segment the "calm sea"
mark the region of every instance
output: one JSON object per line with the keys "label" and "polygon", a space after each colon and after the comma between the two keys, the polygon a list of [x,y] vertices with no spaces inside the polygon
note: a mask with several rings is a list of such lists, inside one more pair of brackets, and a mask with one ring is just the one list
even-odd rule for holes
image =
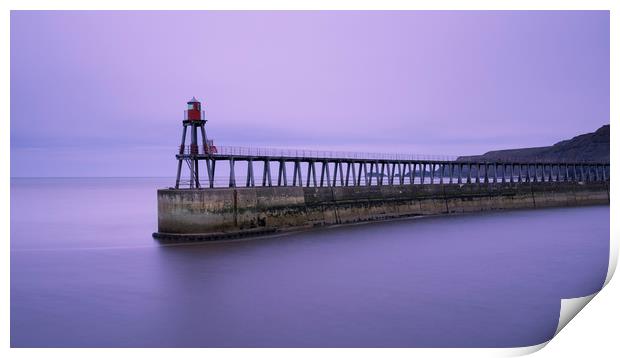
{"label": "calm sea", "polygon": [[118,179],[11,179],[11,345],[15,347],[500,347],[534,345],[551,338],[557,326],[561,298],[585,296],[600,289],[605,279],[609,253],[609,206],[514,211],[413,219],[332,228],[244,241],[164,246],[150,237],[157,224],[156,189],[170,186],[172,179]]}

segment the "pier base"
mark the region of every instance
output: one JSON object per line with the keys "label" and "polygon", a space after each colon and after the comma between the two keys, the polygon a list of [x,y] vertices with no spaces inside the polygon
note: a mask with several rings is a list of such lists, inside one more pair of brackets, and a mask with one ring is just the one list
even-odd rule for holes
{"label": "pier base", "polygon": [[218,188],[194,189],[158,189],[158,232],[153,234],[154,238],[172,240],[219,240],[271,233],[279,230],[318,226],[332,225],[410,216],[431,215],[525,208],[533,208],[609,204],[609,186],[607,182],[574,183],[570,182],[532,182],[514,184],[506,183],[370,186],[291,187]]}

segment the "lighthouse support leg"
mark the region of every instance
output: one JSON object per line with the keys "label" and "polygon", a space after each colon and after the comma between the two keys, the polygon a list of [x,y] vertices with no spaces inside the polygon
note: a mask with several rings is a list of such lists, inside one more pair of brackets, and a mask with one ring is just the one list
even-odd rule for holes
{"label": "lighthouse support leg", "polygon": [[181,172],[182,167],[182,163],[183,159],[180,159],[178,160],[177,173],[175,185],[176,190],[177,189],[179,188]]}
{"label": "lighthouse support leg", "polygon": [[196,188],[200,188],[199,176],[198,163],[198,159],[194,159],[193,161],[194,163],[195,177],[194,175],[195,181],[195,186]]}
{"label": "lighthouse support leg", "polygon": [[[177,175],[175,184],[175,188],[178,189],[180,184],[181,172],[183,159],[179,158],[178,162],[177,171]],[[184,154],[186,136],[187,128],[186,126],[183,126],[182,139],[181,144],[179,149],[179,153],[180,155]]]}

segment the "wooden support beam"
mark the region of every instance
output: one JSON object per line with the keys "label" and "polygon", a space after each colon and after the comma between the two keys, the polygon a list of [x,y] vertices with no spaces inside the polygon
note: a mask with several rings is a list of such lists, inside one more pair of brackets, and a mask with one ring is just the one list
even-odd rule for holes
{"label": "wooden support beam", "polygon": [[253,164],[251,159],[248,159],[247,164],[246,188],[247,187],[252,187],[254,186],[253,169]]}
{"label": "wooden support beam", "polygon": [[347,162],[346,176],[344,186],[349,186],[350,181],[349,180],[351,174],[352,174],[353,180],[353,184],[355,187],[355,172],[351,172],[352,165],[354,171],[354,163],[350,162]]}
{"label": "wooden support beam", "polygon": [[236,187],[235,168],[235,161],[233,157],[230,157],[229,162],[230,169],[229,182],[229,187]]}
{"label": "wooden support beam", "polygon": [[266,186],[271,187],[272,185],[271,175],[270,164],[270,160],[268,159],[264,159],[263,177],[262,182],[262,186]]}

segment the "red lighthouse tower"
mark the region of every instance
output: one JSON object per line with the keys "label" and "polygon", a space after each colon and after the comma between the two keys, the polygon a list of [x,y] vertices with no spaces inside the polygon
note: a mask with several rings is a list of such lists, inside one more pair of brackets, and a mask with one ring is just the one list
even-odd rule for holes
{"label": "red lighthouse tower", "polygon": [[[203,111],[200,103],[194,96],[187,104],[187,109],[184,114],[182,138],[178,153],[176,157],[178,161],[177,175],[175,188],[178,189],[181,183],[181,175],[183,163],[185,161],[190,171],[189,184],[189,188],[200,188],[199,171],[199,159],[203,159],[211,154],[216,152],[215,146],[212,145],[212,141],[208,140],[206,136],[205,127],[206,122],[204,109]],[[186,147],[186,136],[189,127],[191,138],[190,145]],[[202,149],[198,144],[198,130],[202,138]],[[207,166],[209,166],[209,161],[207,160]],[[210,172],[209,167],[206,172]]]}
{"label": "red lighthouse tower", "polygon": [[199,121],[204,119],[204,113],[201,109],[201,102],[197,101],[195,97],[191,97],[193,98],[188,102],[187,101],[188,107],[188,108],[185,112],[185,120],[194,121]]}

